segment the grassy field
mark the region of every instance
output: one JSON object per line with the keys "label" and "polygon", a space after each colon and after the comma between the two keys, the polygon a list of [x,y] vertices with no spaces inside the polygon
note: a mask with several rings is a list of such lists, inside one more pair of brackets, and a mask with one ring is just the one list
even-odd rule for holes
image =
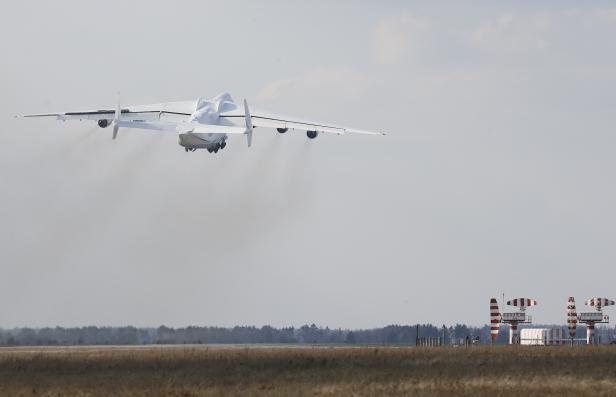
{"label": "grassy field", "polygon": [[150,347],[146,348],[54,348],[45,349],[7,348],[0,349],[0,396],[285,396],[491,396],[616,396],[616,348],[608,346],[598,347],[583,346],[539,347],[500,346],[463,348],[333,348],[327,347],[281,348]]}

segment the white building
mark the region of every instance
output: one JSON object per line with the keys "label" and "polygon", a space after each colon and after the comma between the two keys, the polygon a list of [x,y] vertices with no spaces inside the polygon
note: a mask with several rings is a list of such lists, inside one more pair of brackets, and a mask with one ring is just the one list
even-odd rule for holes
{"label": "white building", "polygon": [[560,345],[565,343],[565,341],[562,328],[525,328],[520,331],[520,343],[523,345]]}

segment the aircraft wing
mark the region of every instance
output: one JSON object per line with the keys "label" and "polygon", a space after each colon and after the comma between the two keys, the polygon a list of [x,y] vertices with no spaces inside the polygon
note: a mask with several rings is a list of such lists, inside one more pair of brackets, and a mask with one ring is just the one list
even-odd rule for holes
{"label": "aircraft wing", "polygon": [[220,125],[215,125],[195,123],[181,122],[155,121],[125,121],[123,120],[118,123],[119,127],[141,129],[145,129],[155,131],[185,133],[189,132],[194,133],[228,134],[245,134],[247,129],[243,127]]}
{"label": "aircraft wing", "polygon": [[305,131],[315,131],[321,133],[331,133],[336,134],[355,133],[373,135],[385,135],[381,132],[361,130],[352,128],[323,124],[311,122],[297,121],[291,118],[286,119],[284,118],[274,118],[261,116],[253,114],[252,117],[254,127],[261,127],[287,129]]}
{"label": "aircraft wing", "polygon": [[[333,125],[328,123],[324,123],[311,121],[306,121],[298,118],[273,114],[256,110],[251,110],[251,117],[254,127],[285,129],[305,131],[315,131],[321,133],[326,133],[341,134],[352,133],[374,135],[385,135],[385,132],[363,130],[352,128]],[[221,117],[227,118],[232,120],[238,118],[245,118],[244,114],[240,114],[232,111],[225,113],[221,113]]]}
{"label": "aircraft wing", "polygon": [[[200,101],[183,101],[181,102],[171,102],[137,106],[124,107],[119,109],[120,116],[117,121],[117,127],[146,129],[154,131],[189,132],[240,134],[247,134],[247,129],[238,126],[245,125],[247,115],[246,111],[240,106],[233,105],[229,111],[222,111],[220,115],[222,124],[230,124],[231,126],[188,123],[188,120]],[[342,134],[351,133],[374,135],[386,135],[381,131],[370,131],[334,125],[327,123],[303,120],[299,118],[279,115],[257,110],[252,110],[249,116],[252,126],[256,127],[286,130],[314,131],[320,133]],[[106,120],[110,122],[115,119],[115,114],[118,109],[105,109],[101,110],[65,112],[65,113],[31,114],[20,117],[54,117],[60,120]]]}
{"label": "aircraft wing", "polygon": [[[117,127],[163,132],[188,133],[237,134],[245,134],[247,130],[243,127],[222,125],[214,125],[195,123],[187,121],[191,114],[186,110],[180,109],[176,106],[170,110],[168,104],[154,104],[121,109],[120,118],[117,123]],[[115,110],[97,110],[95,111],[73,112],[23,115],[18,117],[54,117],[60,120],[107,120],[111,122],[115,117]],[[195,106],[191,101],[191,106]]]}
{"label": "aircraft wing", "polygon": [[[194,110],[195,101],[184,101],[182,102],[172,102],[126,107],[120,109],[120,121],[149,121],[165,119],[182,120],[188,119]],[[116,109],[105,109],[101,110],[79,111],[39,114],[31,114],[19,116],[27,118],[34,117],[53,117],[59,120],[110,120],[114,119]]]}

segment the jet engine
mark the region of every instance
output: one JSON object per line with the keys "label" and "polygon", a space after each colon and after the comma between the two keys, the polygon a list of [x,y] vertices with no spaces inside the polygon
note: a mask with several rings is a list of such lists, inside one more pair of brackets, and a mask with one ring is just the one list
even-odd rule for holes
{"label": "jet engine", "polygon": [[307,137],[311,139],[315,139],[318,135],[318,131],[307,131]]}
{"label": "jet engine", "polygon": [[277,131],[280,133],[286,133],[288,130],[288,128],[277,128]]}
{"label": "jet engine", "polygon": [[105,128],[109,126],[110,124],[109,120],[105,119],[101,119],[99,120],[98,121],[98,126],[101,128]]}

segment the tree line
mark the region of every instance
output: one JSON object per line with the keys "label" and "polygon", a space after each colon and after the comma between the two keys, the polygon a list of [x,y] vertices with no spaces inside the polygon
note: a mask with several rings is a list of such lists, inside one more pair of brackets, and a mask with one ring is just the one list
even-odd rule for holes
{"label": "tree line", "polygon": [[[204,326],[193,326],[178,328],[163,326],[155,328],[139,328],[130,326],[120,327],[103,327],[93,326],[68,328],[58,327],[0,329],[0,346],[52,346],[75,345],[138,345],[161,344],[350,344],[375,345],[414,345],[417,337],[444,337],[445,344],[462,343],[465,339],[478,337],[481,343],[490,343],[490,332],[488,326],[476,327],[459,324],[452,326],[437,326],[430,324],[402,325],[391,325],[379,328],[350,330],[321,327],[312,324],[299,327],[237,326],[231,328]],[[613,329],[605,328],[597,328],[597,334],[603,343],[608,343],[615,339]],[[508,341],[509,330],[502,326],[496,343],[505,345]],[[579,327],[576,337],[585,339],[585,327]],[[564,335],[569,335],[563,326]],[[536,325],[534,327],[555,327]]]}

